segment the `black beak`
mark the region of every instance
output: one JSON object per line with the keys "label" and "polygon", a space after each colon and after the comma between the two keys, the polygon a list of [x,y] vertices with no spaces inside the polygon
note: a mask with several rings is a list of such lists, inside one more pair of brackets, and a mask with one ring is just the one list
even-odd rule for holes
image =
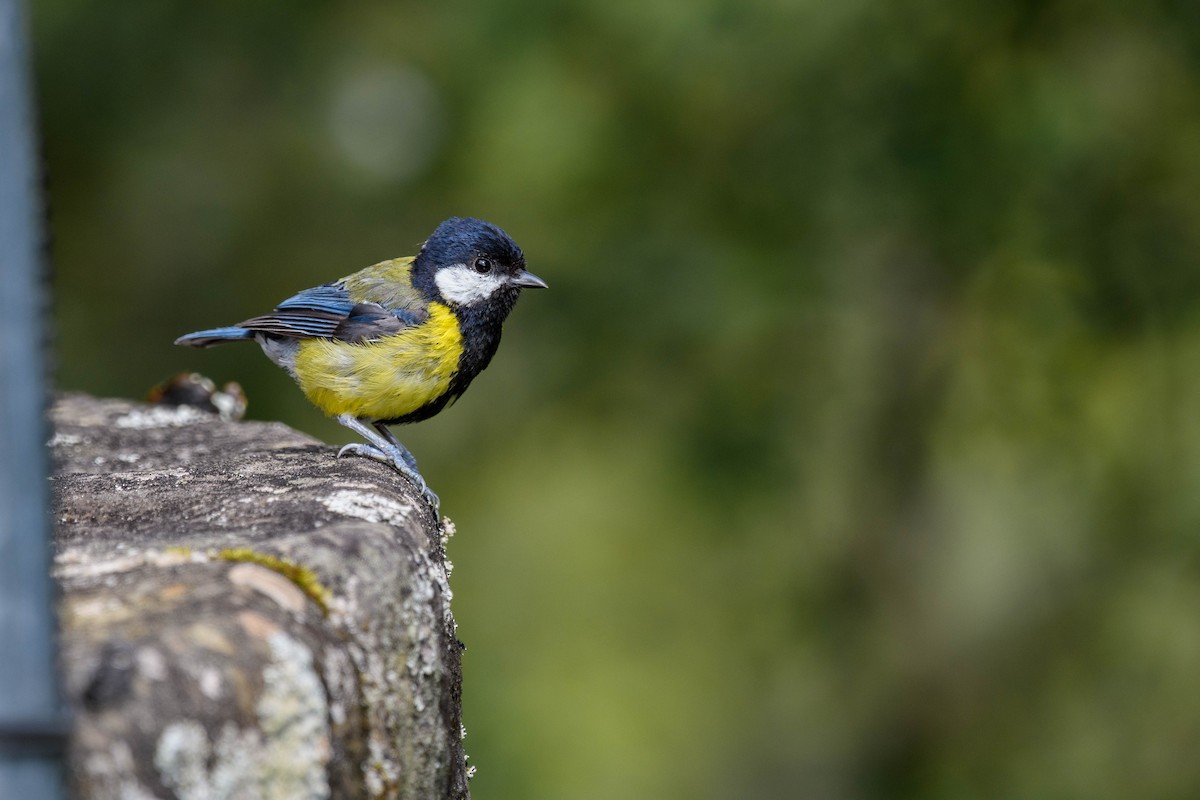
{"label": "black beak", "polygon": [[530,272],[523,270],[510,280],[510,284],[524,288],[548,288],[548,284],[540,278]]}

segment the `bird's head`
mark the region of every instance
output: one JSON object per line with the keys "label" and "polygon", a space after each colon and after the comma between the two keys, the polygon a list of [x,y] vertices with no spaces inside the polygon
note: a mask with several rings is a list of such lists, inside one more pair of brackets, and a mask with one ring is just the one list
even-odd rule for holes
{"label": "bird's head", "polygon": [[497,304],[509,309],[523,288],[546,288],[547,284],[535,275],[526,270],[523,252],[506,233],[495,225],[479,219],[454,217],[442,222],[423,245],[414,265],[414,280],[421,288],[431,291],[452,306],[471,307]]}

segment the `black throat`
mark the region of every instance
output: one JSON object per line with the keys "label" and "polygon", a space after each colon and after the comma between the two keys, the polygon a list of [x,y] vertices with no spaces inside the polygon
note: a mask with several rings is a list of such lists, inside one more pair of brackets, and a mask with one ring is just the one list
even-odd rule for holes
{"label": "black throat", "polygon": [[455,398],[463,393],[472,380],[488,365],[495,354],[500,342],[503,323],[512,309],[520,292],[516,287],[498,290],[487,302],[478,305],[451,307],[460,323],[463,349],[457,373],[451,384],[449,392]]}

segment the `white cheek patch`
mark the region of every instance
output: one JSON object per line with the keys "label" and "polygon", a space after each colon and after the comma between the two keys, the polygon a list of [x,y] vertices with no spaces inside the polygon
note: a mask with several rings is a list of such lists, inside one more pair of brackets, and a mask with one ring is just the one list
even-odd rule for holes
{"label": "white cheek patch", "polygon": [[441,294],[446,300],[459,305],[468,305],[485,300],[506,284],[505,276],[494,273],[480,274],[467,265],[456,264],[439,270],[435,276],[435,282]]}

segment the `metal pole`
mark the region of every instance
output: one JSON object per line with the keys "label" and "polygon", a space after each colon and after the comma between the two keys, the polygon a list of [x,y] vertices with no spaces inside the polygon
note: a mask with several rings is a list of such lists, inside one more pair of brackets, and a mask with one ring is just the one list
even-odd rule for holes
{"label": "metal pole", "polygon": [[47,800],[64,797],[66,727],[56,667],[56,633],[50,565],[45,408],[45,345],[40,184],[28,58],[27,18],[23,0],[0,0],[0,798],[16,800]]}

